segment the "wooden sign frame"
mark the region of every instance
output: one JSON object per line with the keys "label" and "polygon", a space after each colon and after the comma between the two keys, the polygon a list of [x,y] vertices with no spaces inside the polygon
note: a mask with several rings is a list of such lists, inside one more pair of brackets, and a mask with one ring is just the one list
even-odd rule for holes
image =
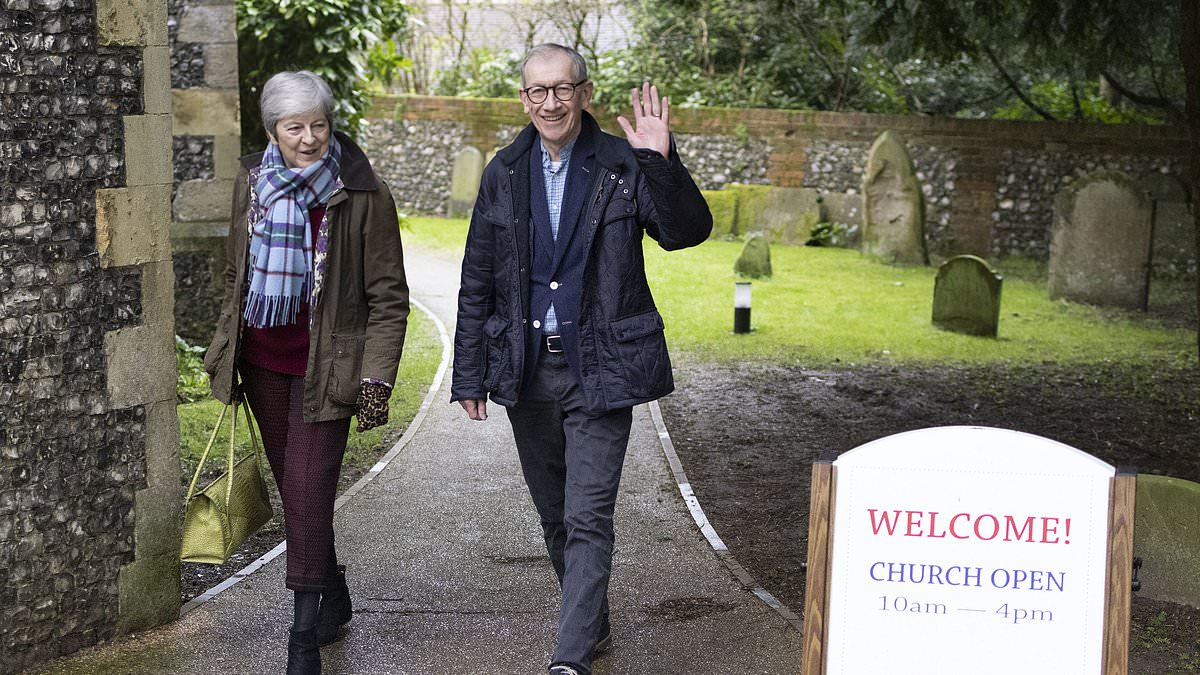
{"label": "wooden sign frame", "polygon": [[[824,454],[813,464],[811,487],[807,560],[806,594],[803,619],[802,675],[822,675],[826,673],[834,510],[837,488],[836,454]],[[1116,475],[1110,479],[1108,536],[1103,651],[1101,675],[1128,675],[1128,661],[1132,592],[1133,538],[1136,486],[1136,470],[1131,467],[1118,467]]]}

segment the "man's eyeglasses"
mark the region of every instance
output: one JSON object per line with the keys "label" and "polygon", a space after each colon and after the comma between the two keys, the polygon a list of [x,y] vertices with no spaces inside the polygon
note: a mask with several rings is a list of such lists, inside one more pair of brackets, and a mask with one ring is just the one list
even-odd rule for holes
{"label": "man's eyeglasses", "polygon": [[588,81],[585,79],[578,82],[558,84],[551,88],[540,86],[532,86],[521,90],[533,104],[538,104],[543,103],[547,98],[552,90],[555,98],[560,102],[567,102],[572,99],[577,88]]}

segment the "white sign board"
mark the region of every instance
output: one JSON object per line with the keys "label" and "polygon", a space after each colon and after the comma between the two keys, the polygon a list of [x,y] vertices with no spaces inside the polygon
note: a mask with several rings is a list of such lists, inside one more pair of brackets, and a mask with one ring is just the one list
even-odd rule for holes
{"label": "white sign board", "polygon": [[1101,672],[1103,637],[1110,481],[1116,469],[1087,454],[1049,439],[1013,431],[975,427],[944,427],[898,434],[859,447],[838,457],[831,561],[827,674],[860,675],[871,673],[937,675],[1039,673],[1094,675]]}

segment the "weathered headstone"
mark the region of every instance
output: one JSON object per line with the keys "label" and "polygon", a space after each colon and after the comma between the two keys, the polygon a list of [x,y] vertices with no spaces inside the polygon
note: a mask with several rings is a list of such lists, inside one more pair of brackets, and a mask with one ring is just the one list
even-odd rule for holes
{"label": "weathered headstone", "polygon": [[1187,189],[1178,177],[1156,171],[1138,179],[1138,187],[1147,191],[1154,205],[1152,256],[1151,262],[1153,275],[1157,277],[1179,277],[1196,268],[1195,228]]}
{"label": "weathered headstone", "polygon": [[1200,540],[1195,525],[1200,521],[1200,484],[1182,479],[1159,475],[1142,474],[1137,478],[1135,548],[1145,561],[1141,575],[1143,585],[1141,594],[1154,599],[1200,607]]}
{"label": "weathered headstone", "polygon": [[751,278],[771,278],[770,245],[768,240],[762,233],[754,233],[747,237],[745,245],[741,254],[735,263],[734,268],[735,273],[741,276]]}
{"label": "weathered headstone", "polygon": [[484,166],[484,159],[481,151],[471,146],[466,146],[455,155],[452,171],[451,195],[448,210],[449,217],[459,217],[468,215],[473,207],[478,191]]}
{"label": "weathered headstone", "polygon": [[802,244],[808,240],[813,229],[823,220],[821,198],[817,190],[809,188],[772,187],[767,194],[766,206],[758,217],[755,229],[762,231],[771,241],[784,244]]}
{"label": "weathered headstone", "polygon": [[1002,285],[1002,278],[982,259],[969,255],[960,255],[950,259],[941,265],[936,276],[933,301],[932,323],[936,326],[946,330],[973,335],[993,337],[997,336]]}
{"label": "weathered headstone", "polygon": [[872,146],[862,184],[863,216],[862,251],[887,262],[918,265],[928,264],[924,233],[924,197],[910,157],[901,138],[891,131],[884,131]]}
{"label": "weathered headstone", "polygon": [[1134,309],[1146,309],[1152,223],[1152,204],[1146,192],[1138,188],[1128,176],[1115,172],[1098,172],[1076,182],[1056,196],[1054,223],[1050,249],[1048,286],[1050,298]]}

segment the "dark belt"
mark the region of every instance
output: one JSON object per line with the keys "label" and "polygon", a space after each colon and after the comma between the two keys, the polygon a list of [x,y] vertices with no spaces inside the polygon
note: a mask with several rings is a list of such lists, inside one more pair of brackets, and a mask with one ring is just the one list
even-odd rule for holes
{"label": "dark belt", "polygon": [[551,353],[560,353],[564,351],[562,339],[561,335],[543,335],[542,345],[544,350]]}

